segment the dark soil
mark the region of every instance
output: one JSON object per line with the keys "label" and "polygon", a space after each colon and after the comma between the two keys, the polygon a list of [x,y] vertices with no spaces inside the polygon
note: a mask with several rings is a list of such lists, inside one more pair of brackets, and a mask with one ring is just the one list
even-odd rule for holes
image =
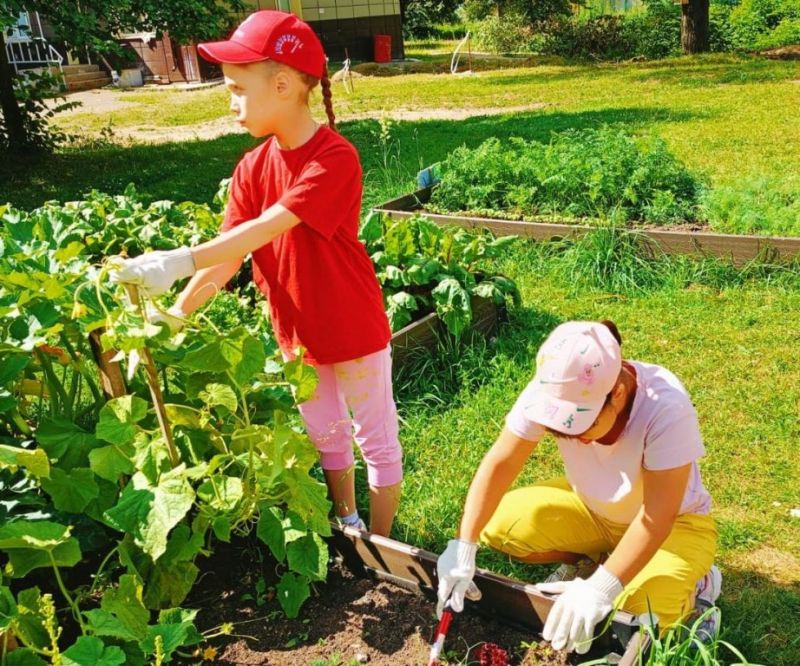
{"label": "dark soil", "polygon": [[[276,579],[271,563],[260,564],[258,549],[231,548],[216,554],[184,606],[201,609],[196,624],[200,630],[207,630],[228,622],[234,624],[233,635],[216,638],[198,651],[198,655],[208,647],[215,648],[206,654],[220,664],[258,664],[346,666],[361,663],[390,666],[415,666],[426,664],[433,632],[436,626],[435,603],[418,594],[387,583],[356,578],[336,564],[332,567],[326,583],[318,585],[296,619],[287,619],[269,590],[259,596],[256,591],[257,581],[263,576],[268,584]],[[570,663],[563,654],[554,652],[545,644],[537,645],[538,636],[503,625],[494,620],[465,612],[455,617],[445,645],[446,664],[479,664],[478,652],[484,642],[491,641],[508,652],[508,664],[558,666]]]}

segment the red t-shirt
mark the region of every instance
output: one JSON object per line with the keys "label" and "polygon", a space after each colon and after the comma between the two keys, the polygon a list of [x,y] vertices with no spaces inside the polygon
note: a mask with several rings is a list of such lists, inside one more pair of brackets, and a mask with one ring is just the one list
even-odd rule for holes
{"label": "red t-shirt", "polygon": [[365,248],[357,238],[362,194],[362,171],[357,151],[346,139],[326,126],[321,126],[305,145],[292,149],[282,150],[273,136],[245,155],[234,171],[222,232],[254,218],[278,202],[303,221],[252,253],[254,281],[269,301],[273,327],[279,344],[284,351],[291,351],[300,345],[306,349],[305,361],[314,364],[328,364],[350,360],[381,350],[388,345],[391,335],[376,274]]}

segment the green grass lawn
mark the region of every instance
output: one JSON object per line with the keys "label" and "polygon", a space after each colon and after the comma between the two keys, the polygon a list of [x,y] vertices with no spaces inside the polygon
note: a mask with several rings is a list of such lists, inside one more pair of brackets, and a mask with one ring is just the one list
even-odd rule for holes
{"label": "green grass lawn", "polygon": [[[788,517],[790,508],[800,507],[798,440],[800,436],[800,367],[797,361],[800,325],[800,290],[758,284],[720,291],[702,287],[661,289],[623,297],[600,290],[576,290],[521,247],[500,268],[521,285],[524,303],[495,339],[448,355],[397,379],[408,477],[395,535],[429,549],[440,549],[455,528],[470,477],[501,427],[504,415],[531,375],[534,350],[554,324],[571,318],[613,318],[625,336],[625,356],[665,365],[681,377],[698,405],[708,452],[702,466],[720,524],[726,636],[755,661],[772,666],[800,665],[800,640],[796,636],[800,604],[800,520]],[[800,64],[715,56],[625,65],[555,65],[490,72],[470,77],[419,75],[357,80],[356,94],[348,97],[338,85],[334,91],[343,133],[359,147],[365,172],[365,206],[410,189],[417,168],[440,159],[460,144],[476,145],[491,135],[547,139],[551,132],[617,122],[637,132],[657,132],[690,167],[706,174],[714,186],[800,192]],[[210,201],[220,179],[229,176],[242,153],[256,144],[248,136],[234,135],[208,141],[152,145],[82,147],[45,159],[31,159],[0,164],[0,199],[28,209],[48,199],[71,200],[92,188],[118,193],[131,181],[150,199]],[[225,93],[219,88],[189,93],[126,93],[123,99],[140,104],[102,118],[75,116],[64,126],[73,131],[96,131],[110,120],[117,126],[151,123],[170,127],[218,118],[228,112]],[[456,121],[444,119],[394,124],[388,140],[380,140],[377,120],[345,121],[349,114],[393,108],[481,108],[546,103],[542,110]],[[554,445],[548,444],[531,460],[520,482],[549,477],[561,471]],[[534,578],[538,573],[490,557],[483,562],[522,577]]]}
{"label": "green grass lawn", "polygon": [[[334,100],[343,133],[353,140],[361,152],[367,177],[367,204],[409,189],[420,166],[439,160],[459,144],[476,145],[489,136],[521,136],[547,141],[552,132],[614,123],[637,133],[654,133],[663,137],[672,151],[692,169],[707,177],[711,186],[731,199],[725,205],[752,208],[747,222],[721,231],[768,230],[771,225],[785,233],[800,233],[795,223],[800,209],[800,63],[725,56],[617,65],[543,65],[532,68],[495,70],[470,76],[429,75],[421,74],[357,79],[356,92],[349,96],[339,84],[335,85]],[[246,136],[228,136],[216,140],[126,147],[88,145],[45,159],[0,164],[0,199],[31,208],[50,198],[73,199],[93,187],[117,192],[130,180],[151,197],[210,199],[220,178],[229,175],[241,154],[255,143]],[[168,128],[218,119],[227,115],[227,93],[221,87],[189,92],[120,92],[120,99],[136,105],[106,114],[67,116],[60,123],[65,130],[92,135],[104,127],[146,126]],[[379,145],[375,120],[346,121],[356,114],[397,109],[499,108],[536,104],[547,105],[538,110],[455,121],[441,118],[441,110],[431,120],[395,123],[389,145]]]}
{"label": "green grass lawn", "polygon": [[[624,338],[624,357],[661,364],[675,372],[686,385],[698,409],[707,451],[700,468],[712,496],[720,530],[719,564],[725,576],[721,605],[724,615],[725,637],[753,661],[772,666],[793,666],[800,663],[800,645],[796,633],[800,596],[800,520],[790,517],[789,509],[800,506],[800,461],[795,450],[799,436],[800,369],[794,361],[800,327],[800,291],[758,286],[718,291],[703,288],[658,290],[636,296],[617,296],[603,291],[571,287],[541,266],[523,246],[499,267],[519,283],[525,306],[514,313],[495,339],[448,358],[457,364],[449,368],[447,359],[401,374],[397,386],[403,420],[402,438],[406,457],[406,483],[396,531],[399,538],[439,551],[454,533],[471,476],[501,429],[505,415],[532,375],[536,349],[549,331],[562,320],[610,318],[616,321]],[[564,473],[555,444],[548,440],[531,459],[518,483],[522,484]],[[542,569],[510,564],[497,555],[483,553],[483,564],[530,581],[542,575]]]}

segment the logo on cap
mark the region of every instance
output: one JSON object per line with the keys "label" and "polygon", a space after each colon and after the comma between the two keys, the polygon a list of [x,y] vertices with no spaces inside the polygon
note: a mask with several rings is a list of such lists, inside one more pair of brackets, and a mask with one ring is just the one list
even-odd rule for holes
{"label": "logo on cap", "polygon": [[274,48],[275,54],[282,55],[293,53],[303,47],[303,41],[296,35],[287,33],[280,36],[276,41]]}

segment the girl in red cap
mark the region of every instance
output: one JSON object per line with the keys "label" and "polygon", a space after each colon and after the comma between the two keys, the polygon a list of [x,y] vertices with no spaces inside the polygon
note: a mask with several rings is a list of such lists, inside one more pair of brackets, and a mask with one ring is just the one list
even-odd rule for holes
{"label": "girl in red cap", "polygon": [[[336,131],[325,54],[312,28],[290,13],[261,10],[250,15],[227,41],[202,44],[198,48],[203,58],[221,64],[236,120],[255,137],[270,137],[243,157],[233,173],[228,204],[219,237],[195,247],[149,253],[124,261],[112,280],[136,284],[152,296],[164,292],[178,279],[193,276],[171,310],[173,327],[220,289],[236,274],[248,254],[252,255],[254,281],[268,299],[274,332],[283,354],[289,359],[302,347],[305,361],[317,367],[319,382],[315,395],[299,406],[310,437],[320,451],[321,462],[337,516],[344,523],[365,529],[355,505],[352,440],[359,444],[369,472],[371,532],[388,535],[399,501],[402,467],[397,415],[391,385],[390,333],[380,287],[367,252],[357,238],[362,192],[362,171],[356,149]],[[329,125],[319,125],[313,118],[308,105],[309,93],[320,83]]]}

